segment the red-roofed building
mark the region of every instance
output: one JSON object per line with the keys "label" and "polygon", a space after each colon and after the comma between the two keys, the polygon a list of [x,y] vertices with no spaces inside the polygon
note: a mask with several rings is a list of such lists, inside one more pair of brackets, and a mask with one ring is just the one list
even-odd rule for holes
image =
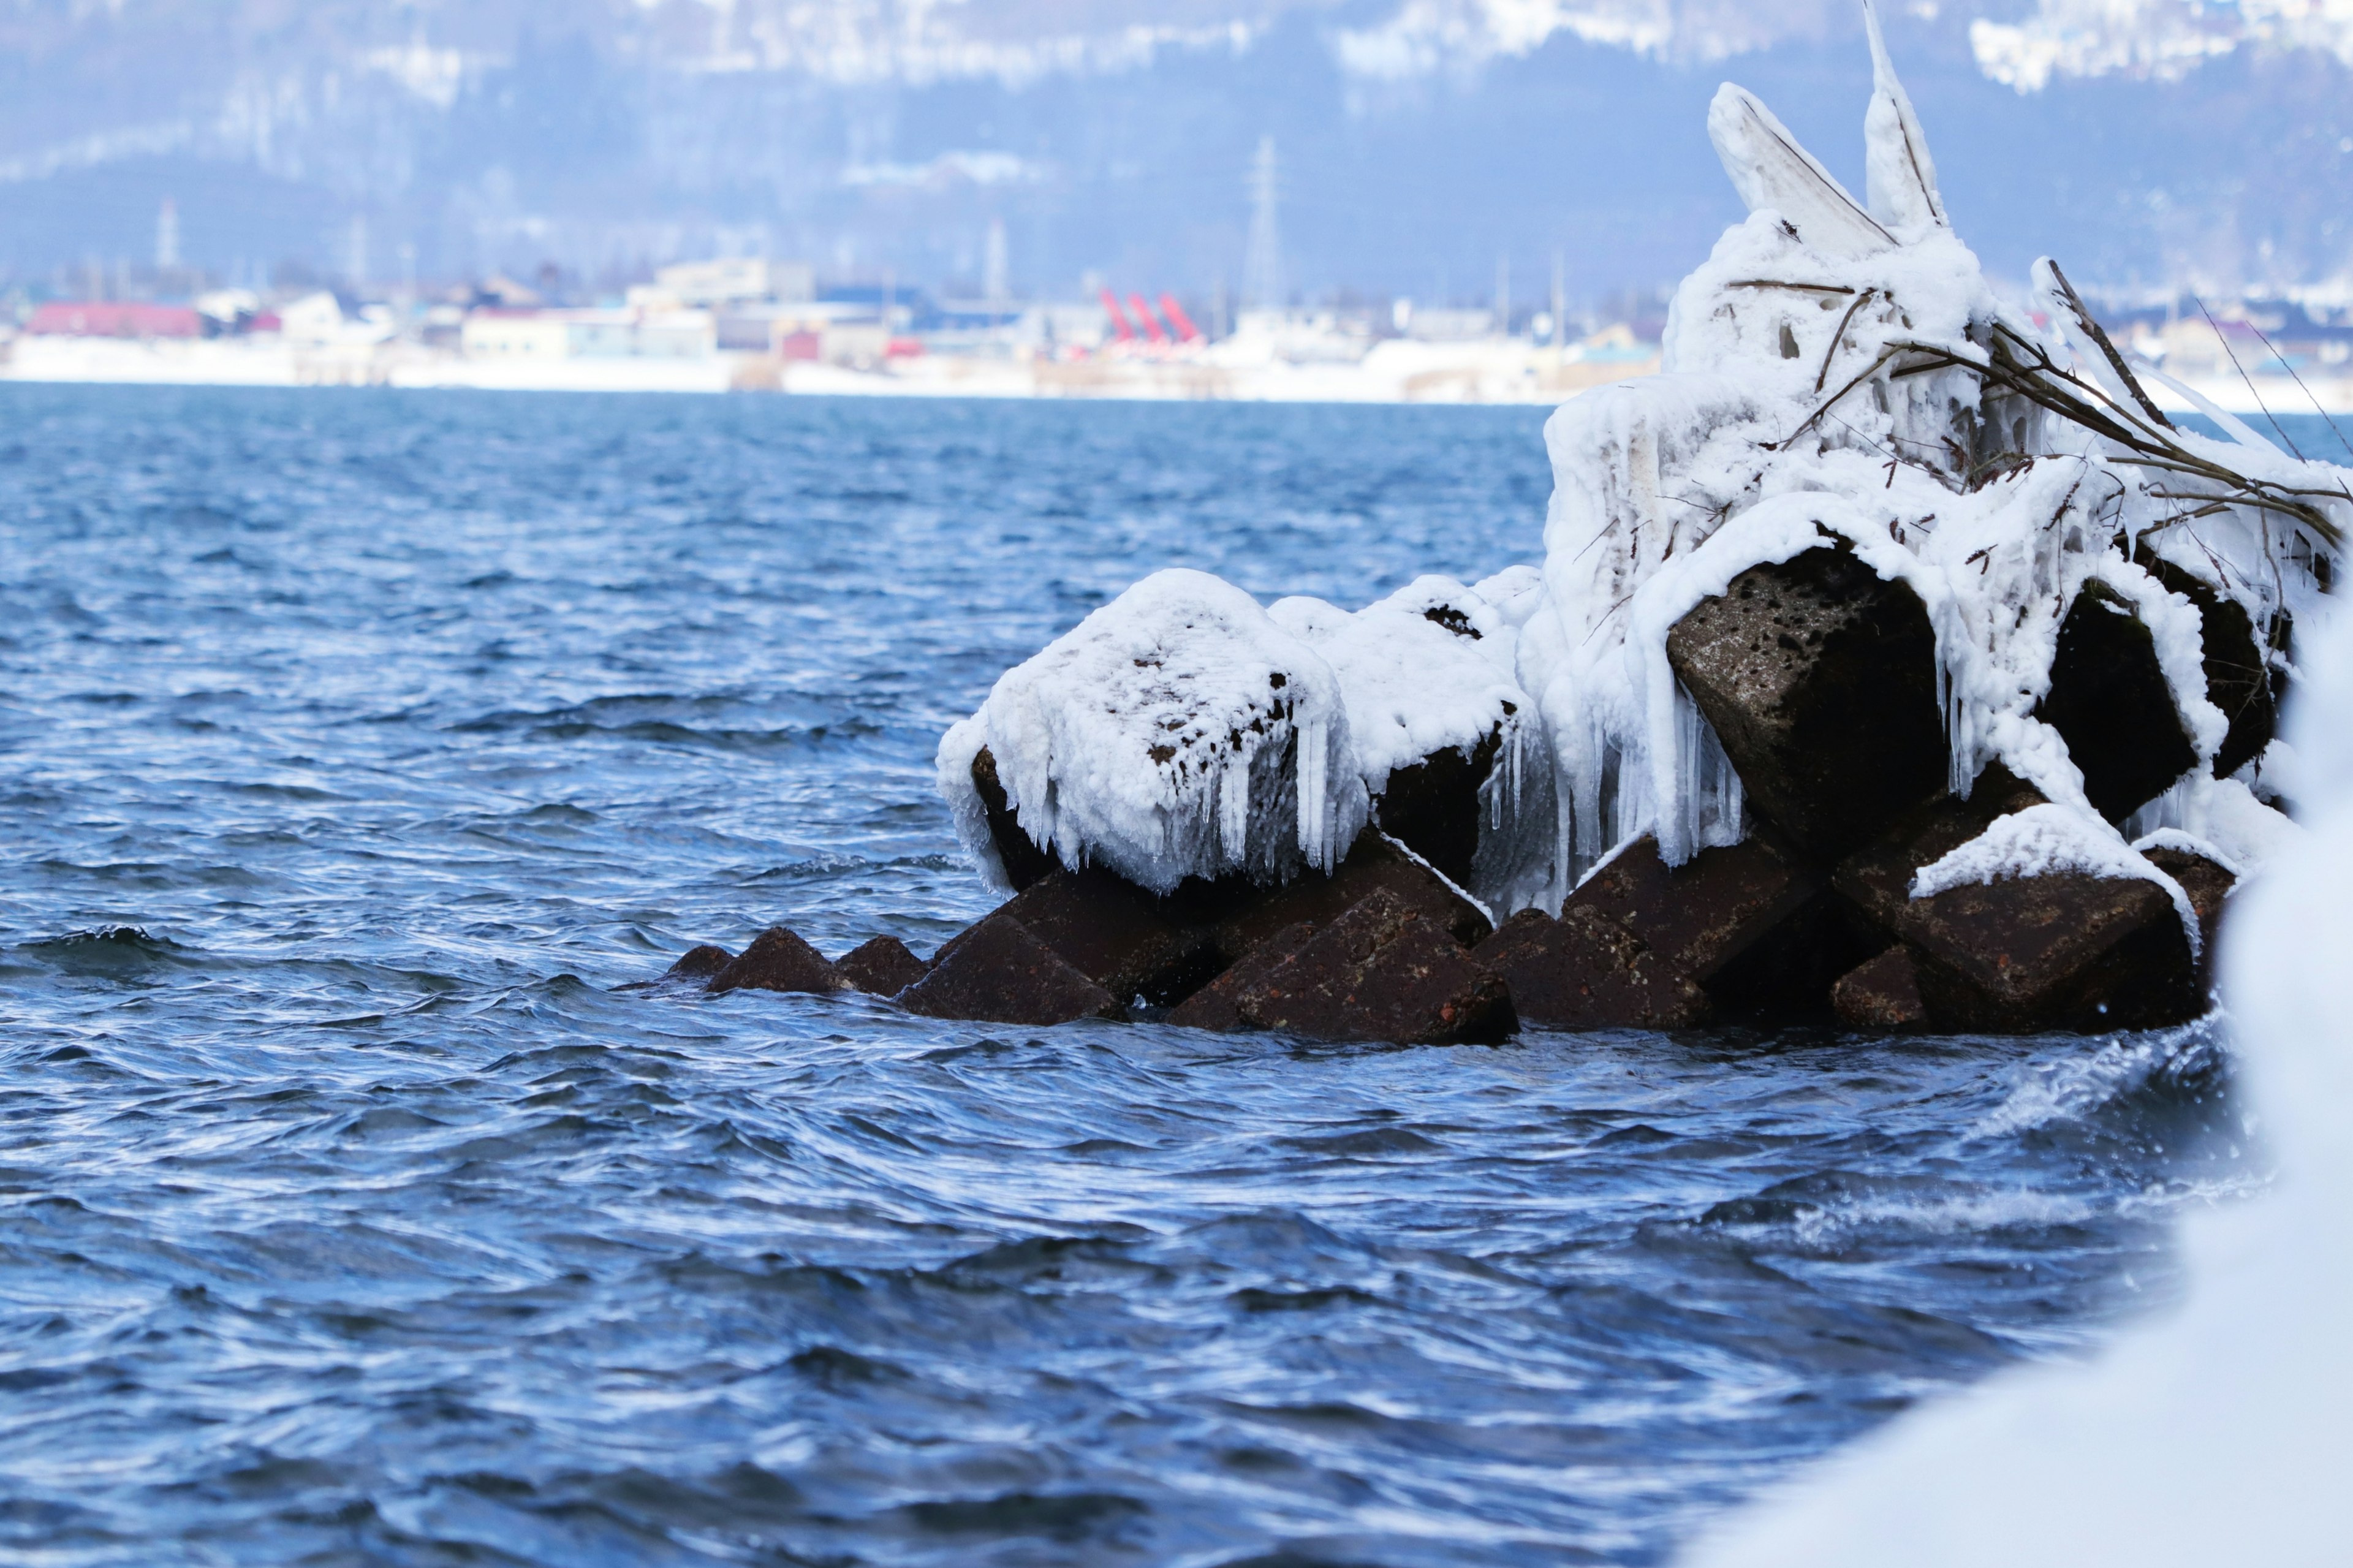
{"label": "red-roofed building", "polygon": [[203,320],[194,308],[135,302],[51,302],[38,306],[24,331],[29,334],[122,338],[195,338],[203,335]]}

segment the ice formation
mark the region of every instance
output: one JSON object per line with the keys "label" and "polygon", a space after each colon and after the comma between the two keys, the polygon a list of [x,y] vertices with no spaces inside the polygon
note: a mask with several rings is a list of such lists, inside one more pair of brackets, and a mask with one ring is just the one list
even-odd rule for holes
{"label": "ice formation", "polygon": [[1682,614],[1745,569],[1832,542],[1917,593],[1936,632],[1955,792],[1965,794],[1988,763],[2000,762],[2073,817],[2077,864],[2167,880],[2084,801],[2083,777],[2056,732],[2036,718],[2062,622],[2087,583],[2101,582],[2148,627],[2199,766],[2168,798],[2166,826],[2203,839],[2218,804],[2235,816],[2242,843],[2267,837],[2243,820],[2253,798],[2210,777],[2227,724],[2205,691],[2199,609],[2151,574],[2158,559],[2244,606],[2260,629],[2315,608],[2339,531],[2353,510],[2341,471],[2284,456],[2243,430],[2227,442],[2173,427],[2147,398],[2052,264],[2038,265],[2031,311],[2001,302],[1947,220],[1926,142],[1873,20],[1875,87],[1865,118],[1870,206],[1855,202],[1753,96],[1727,84],[1711,110],[1710,134],[1751,214],[1681,286],[1671,307],[1662,376],[1597,390],[1561,408],[1546,428],[1556,486],[1547,522],[1544,595],[1522,634],[1520,679],[1536,698],[1560,784],[1549,905],[1629,834],[1653,830],[1671,863],[1742,831],[1730,772],[1666,663],[1665,636]]}
{"label": "ice formation", "polygon": [[[1276,876],[1345,850],[1369,793],[1430,750],[1504,741],[1486,793],[1478,892],[1503,913],[1532,905],[1554,911],[1582,876],[1633,836],[1652,833],[1670,865],[1746,833],[1741,782],[1668,662],[1667,636],[1684,613],[1749,568],[1829,546],[1916,593],[1934,629],[1954,793],[1998,760],[2052,804],[2035,822],[2052,843],[2065,816],[2073,864],[2173,885],[2134,846],[2158,831],[2185,836],[2250,869],[2287,828],[2261,762],[2230,780],[2212,776],[2229,724],[2206,691],[2200,608],[2158,579],[2191,579],[2269,634],[2316,613],[2353,500],[2342,470],[2290,457],[2221,415],[2227,440],[2177,428],[2161,414],[2052,263],[2036,266],[2031,301],[2005,303],[1949,223],[1925,136],[1867,9],[1875,73],[1864,123],[1868,202],[1857,202],[1753,95],[1726,84],[1710,110],[1709,132],[1750,214],[1682,284],[1671,306],[1662,375],[1590,391],[1557,410],[1545,432],[1555,477],[1541,568],[1514,567],[1472,588],[1430,577],[1361,612],[1290,599],[1263,613],[1238,591],[1189,573],[1154,578],[1002,681],[985,710],[943,744],[942,775],[967,845],[995,865],[965,764],[989,744],[1029,831],[1071,863],[1101,859],[1152,888],[1226,869]],[[2063,740],[2037,716],[2067,613],[2093,583],[2148,629],[2196,765],[2121,833],[2095,811]],[[1187,750],[1150,763],[1162,731],[1240,736],[1263,709],[1271,729],[1228,750],[1213,780]],[[1295,847],[1276,855],[1265,826],[1282,779],[1297,793]],[[1272,710],[1250,682],[1275,669],[1318,672]],[[1130,645],[1190,677],[1126,672]],[[2026,852],[1989,844],[1970,865]]]}
{"label": "ice formation", "polygon": [[2031,1367],[1910,1414],[1788,1490],[1729,1521],[1686,1555],[1687,1568],[2070,1568],[2095,1563],[2189,1568],[2225,1563],[2312,1568],[2343,1563],[2353,1529],[2344,1500],[2344,1412],[2353,1405],[2353,1354],[2342,1321],[2353,1287],[2353,1147],[2344,1125],[2353,1097],[2353,1013],[2339,967],[2353,931],[2353,625],[2305,637],[2306,658],[2287,722],[2298,747],[2316,755],[2300,807],[2310,831],[2242,895],[2221,945],[2221,983],[2253,1125],[2278,1170],[2274,1188],[2257,1200],[2194,1216],[2184,1231],[2188,1297],[2164,1321],[2141,1327],[2090,1365]]}
{"label": "ice formation", "polygon": [[1166,893],[1189,876],[1211,879],[1240,872],[1272,881],[1307,864],[1328,869],[1351,844],[1368,813],[1339,683],[1330,666],[1241,590],[1198,571],[1166,570],[1145,579],[997,681],[980,713],[951,728],[939,748],[940,780],[963,838],[998,882],[1004,881],[971,773],[978,751],[990,747],[1009,803],[1026,831],[1071,866],[1102,863],[1138,885]]}
{"label": "ice formation", "polygon": [[1534,707],[1514,677],[1516,630],[1485,597],[1448,577],[1427,575],[1354,615],[1317,599],[1302,596],[1282,599],[1269,607],[1270,617],[1322,654],[1335,672],[1345,701],[1356,769],[1369,792],[1377,796],[1387,787],[1391,773],[1445,750],[1468,755],[1492,742],[1500,749],[1497,767],[1516,767]]}

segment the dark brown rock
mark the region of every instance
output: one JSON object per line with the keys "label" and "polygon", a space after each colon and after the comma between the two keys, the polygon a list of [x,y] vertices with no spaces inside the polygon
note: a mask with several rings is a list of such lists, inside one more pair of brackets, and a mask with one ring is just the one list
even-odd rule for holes
{"label": "dark brown rock", "polygon": [[2189,899],[2201,930],[2201,946],[2199,963],[2199,979],[2201,989],[2209,984],[2226,901],[2237,884],[2235,876],[2221,865],[2195,853],[2179,848],[2158,847],[2146,851],[2146,858],[2177,880]]}
{"label": "dark brown rock", "polygon": [[976,755],[971,767],[972,781],[982,803],[991,840],[1010,885],[1018,892],[1061,868],[1059,859],[1049,850],[1039,846],[1022,829],[1001,781],[993,753],[985,746]]}
{"label": "dark brown rock", "polygon": [[1535,910],[1515,915],[1473,952],[1474,958],[1505,981],[1520,1020],[1525,1026],[1558,1030],[1627,1028],[1670,1029],[1704,1025],[1714,1015],[1709,996],[1699,985],[1623,926],[1594,910],[1571,905],[1557,921]]}
{"label": "dark brown rock", "polygon": [[911,1012],[932,1017],[1043,1026],[1090,1017],[1117,1019],[1125,1016],[1116,997],[1069,963],[1018,921],[1001,910],[972,927],[942,950],[926,975],[899,994],[898,1003]]}
{"label": "dark brown rock", "polygon": [[2117,823],[2169,786],[2198,762],[2195,748],[2185,732],[2156,652],[2153,636],[2120,595],[2095,580],[2085,583],[2061,625],[2048,689],[2034,714],[2059,732],[2084,777],[2086,799],[2104,815]]}
{"label": "dark brown rock", "polygon": [[1703,851],[1671,871],[1658,856],[1655,841],[1645,836],[1602,865],[1572,894],[1562,912],[1583,907],[1611,919],[1639,938],[1672,969],[1699,984],[1724,1015],[1776,1017],[1820,1016],[1825,1011],[1831,984],[1883,942],[1820,876],[1758,838]]}
{"label": "dark brown rock", "polygon": [[682,954],[660,978],[664,981],[709,981],[733,962],[734,955],[716,945],[702,944],[691,948]]}
{"label": "dark brown rock", "polygon": [[1725,595],[1703,602],[1672,628],[1666,647],[1672,668],[1715,731],[1756,809],[1807,856],[1829,861],[1877,837],[1904,812],[1946,786],[1947,744],[1937,694],[1936,637],[1925,608],[1908,585],[1883,580],[1844,547],[1825,545],[1781,563],[1757,566],[1733,579]]}
{"label": "dark brown rock", "polygon": [[1394,769],[1372,806],[1379,826],[1457,884],[1470,883],[1479,842],[1482,806],[1479,794],[1490,776],[1501,747],[1501,724],[1468,751],[1444,749],[1410,766]]}
{"label": "dark brown rock", "polygon": [[1266,889],[1226,882],[1210,889],[1181,889],[1173,901],[1188,905],[1210,930],[1224,963],[1237,963],[1267,939],[1302,921],[1317,928],[1331,922],[1377,891],[1386,891],[1419,911],[1465,948],[1483,939],[1492,929],[1486,916],[1439,877],[1382,840],[1377,833],[1366,830],[1334,873],[1306,872],[1281,888]]}
{"label": "dark brown rock", "polygon": [[[1215,1000],[1239,1026],[1333,1040],[1382,1041],[1403,1044],[1487,1043],[1505,1038],[1517,1027],[1511,999],[1504,982],[1473,960],[1446,931],[1395,893],[1380,889],[1319,930],[1301,924],[1283,934],[1298,944],[1269,943],[1270,951],[1254,956],[1251,972]],[[1214,1027],[1219,1016],[1207,1003],[1190,1016]]]}
{"label": "dark brown rock", "polygon": [[1839,891],[1913,949],[1919,989],[1932,1024],[1938,1029],[2005,1033],[2150,1027],[2193,1018],[2201,1005],[2187,937],[2170,898],[2152,882],[2068,873],[1953,888],[1924,900],[1908,896],[1914,872],[1980,833],[1993,816],[2035,798],[2030,790],[1998,800],[1981,779],[1978,795],[1967,802],[1939,801],[1914,815],[1886,839],[1842,862],[1833,880]]}
{"label": "dark brown rock", "polygon": [[2230,726],[2214,762],[2213,773],[2224,778],[2261,754],[2274,737],[2279,695],[2265,647],[2246,608],[2190,573],[2143,548],[2135,558],[2166,589],[2189,598],[2201,616],[2202,659],[2208,696],[2225,715]]}
{"label": "dark brown rock", "polygon": [[1240,1012],[1239,998],[1255,989],[1312,939],[1317,928],[1313,922],[1300,921],[1259,942],[1250,952],[1168,1014],[1166,1022],[1178,1026],[1235,1033],[1251,1027]]}
{"label": "dark brown rock", "polygon": [[835,962],[835,969],[857,990],[878,995],[893,996],[925,975],[928,966],[894,936],[874,937]]}
{"label": "dark brown rock", "polygon": [[1140,995],[1153,1005],[1166,1005],[1185,998],[1225,967],[1214,932],[1185,900],[1159,899],[1099,867],[1074,871],[1057,870],[1018,894],[998,911],[1018,921],[1071,965],[1124,1003]]}
{"label": "dark brown rock", "polygon": [[1852,1029],[1877,1031],[1904,1031],[1926,1027],[1929,1016],[1920,990],[1915,959],[1911,951],[1899,944],[1853,969],[1836,982],[1831,992],[1832,1007],[1840,1022]]}
{"label": "dark brown rock", "polygon": [[2046,803],[2039,791],[2019,780],[1999,763],[1983,769],[1966,799],[1943,795],[1907,812],[1878,842],[1841,860],[1833,876],[1833,888],[1878,927],[1891,931],[1908,900],[1914,872],[1982,834],[1996,818]]}
{"label": "dark brown rock", "polygon": [[788,993],[831,994],[850,989],[830,963],[790,929],[780,926],[763,931],[742,954],[713,973],[708,987],[715,994],[747,988]]}

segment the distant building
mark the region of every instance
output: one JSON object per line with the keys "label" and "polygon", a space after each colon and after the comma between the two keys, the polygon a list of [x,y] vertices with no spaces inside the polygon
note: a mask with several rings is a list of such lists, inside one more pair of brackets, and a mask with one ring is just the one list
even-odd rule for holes
{"label": "distant building", "polygon": [[717,348],[714,319],[708,310],[650,311],[627,309],[542,310],[487,307],[466,313],[459,336],[460,350],[470,359],[542,361],[590,358],[698,359],[710,356]]}
{"label": "distant building", "polygon": [[23,330],[28,334],[139,339],[197,338],[205,335],[204,319],[195,308],[135,302],[49,302],[37,307]]}
{"label": "distant building", "polygon": [[301,298],[280,308],[281,331],[288,342],[306,346],[323,346],[343,337],[346,319],[334,294],[322,289]]}
{"label": "distant building", "polygon": [[[816,298],[814,269],[807,264],[774,262],[747,257],[675,264],[659,268],[646,304],[718,308],[753,300],[799,302]],[[663,297],[659,301],[649,297],[656,294]]]}

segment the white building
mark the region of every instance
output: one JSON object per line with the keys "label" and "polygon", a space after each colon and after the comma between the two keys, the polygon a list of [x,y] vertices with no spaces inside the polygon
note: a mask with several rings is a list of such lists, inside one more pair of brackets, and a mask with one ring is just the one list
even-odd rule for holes
{"label": "white building", "polygon": [[522,361],[629,358],[703,359],[716,353],[715,320],[710,311],[698,310],[645,310],[624,309],[533,310],[492,307],[469,311],[460,331],[459,346],[468,359]]}

